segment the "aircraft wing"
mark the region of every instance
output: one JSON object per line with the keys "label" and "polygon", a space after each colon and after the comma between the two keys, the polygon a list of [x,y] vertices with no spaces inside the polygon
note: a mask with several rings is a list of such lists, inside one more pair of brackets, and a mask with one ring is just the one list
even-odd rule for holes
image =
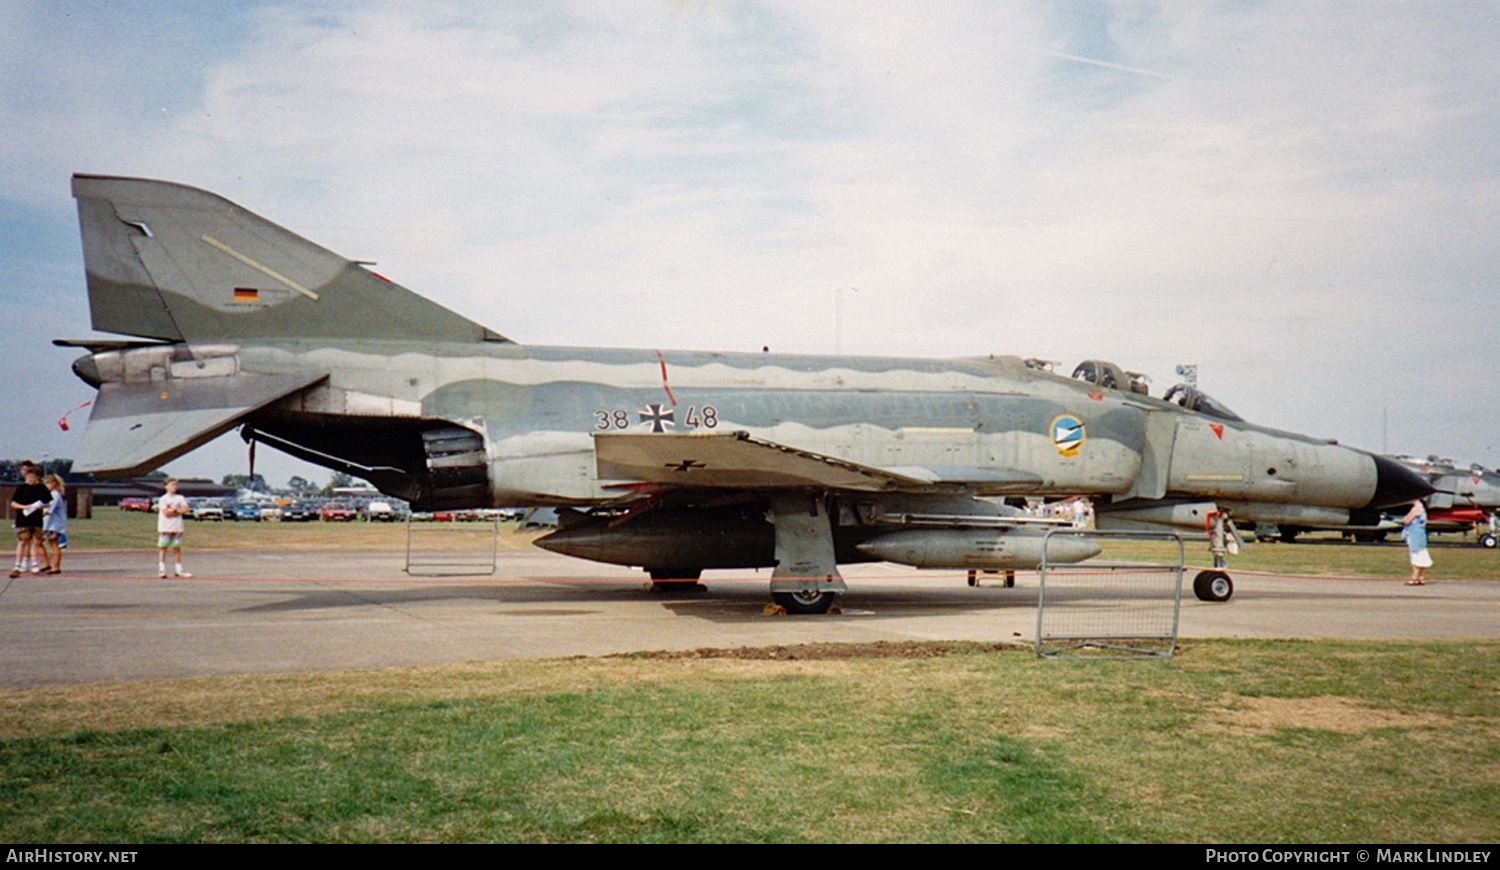
{"label": "aircraft wing", "polygon": [[930,488],[934,481],[847,461],[769,441],[754,438],[743,432],[723,433],[595,434],[596,463],[600,478],[694,487],[766,489],[771,488],[820,488],[870,491]]}
{"label": "aircraft wing", "polygon": [[110,474],[143,474],[231,429],[244,415],[327,378],[326,373],[295,375],[266,375],[241,372],[233,376],[147,382],[103,384],[94,402],[74,471]]}

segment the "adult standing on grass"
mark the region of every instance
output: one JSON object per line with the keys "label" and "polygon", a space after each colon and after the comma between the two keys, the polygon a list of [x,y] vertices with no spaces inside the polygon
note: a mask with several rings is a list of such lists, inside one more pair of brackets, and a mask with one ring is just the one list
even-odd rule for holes
{"label": "adult standing on grass", "polygon": [[1402,536],[1407,542],[1412,570],[1412,575],[1406,584],[1412,586],[1425,585],[1426,570],[1434,564],[1428,549],[1427,532],[1427,514],[1425,506],[1421,499],[1413,502],[1411,508],[1403,519]]}
{"label": "adult standing on grass", "polygon": [[190,578],[192,575],[184,570],[182,562],[182,541],[185,530],[184,518],[190,510],[186,498],[177,493],[178,480],[170,478],[165,481],[165,493],[160,499],[158,505],[158,577],[167,578],[166,557],[169,549],[175,551],[175,575],[180,578]]}

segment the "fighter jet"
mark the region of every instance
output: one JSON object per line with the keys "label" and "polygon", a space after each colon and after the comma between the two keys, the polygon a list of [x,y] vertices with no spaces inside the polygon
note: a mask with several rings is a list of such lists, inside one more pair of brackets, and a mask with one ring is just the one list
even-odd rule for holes
{"label": "fighter jet", "polygon": [[1487,529],[1477,535],[1476,541],[1482,548],[1495,549],[1500,543],[1500,495],[1500,472],[1475,463],[1466,468],[1459,467],[1452,460],[1429,456],[1424,459],[1401,458],[1404,462],[1429,478],[1435,491],[1429,498],[1429,529],[1444,530],[1478,531],[1481,524]]}
{"label": "fighter jet", "polygon": [[[74,175],[93,327],[133,339],[57,342],[90,350],[72,368],[98,391],[74,470],[128,475],[150,470],[237,426],[244,438],[358,477],[422,510],[518,505],[560,507],[559,531],[537,542],[553,551],[643,568],[660,583],[693,583],[705,569],[770,567],[772,598],[792,612],[824,612],[845,588],[838,564],[882,559],[922,568],[1007,570],[1039,564],[1044,536],[1005,496],[1091,496],[1103,527],[1209,527],[1221,542],[1232,518],[1271,522],[1310,517],[1332,519],[1424,495],[1427,480],[1394,462],[1328,441],[1250,424],[1191,389],[1153,399],[1117,366],[1094,361],[1074,379],[1013,356],[924,359],[523,346],[212,193],[161,180]],[[1194,589],[1205,600],[1227,600],[1233,591],[1227,572],[1200,573]],[[1087,539],[1065,539],[1047,554],[1052,562],[1082,561],[1099,552]]]}

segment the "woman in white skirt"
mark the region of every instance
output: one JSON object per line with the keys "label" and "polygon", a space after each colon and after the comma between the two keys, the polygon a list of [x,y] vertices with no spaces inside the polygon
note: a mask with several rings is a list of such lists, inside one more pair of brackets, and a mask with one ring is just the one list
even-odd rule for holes
{"label": "woman in white skirt", "polygon": [[1407,585],[1416,586],[1425,585],[1426,570],[1434,564],[1428,549],[1427,532],[1427,512],[1423,502],[1419,500],[1414,502],[1403,520],[1402,536],[1407,542],[1412,570],[1411,579],[1407,580]]}

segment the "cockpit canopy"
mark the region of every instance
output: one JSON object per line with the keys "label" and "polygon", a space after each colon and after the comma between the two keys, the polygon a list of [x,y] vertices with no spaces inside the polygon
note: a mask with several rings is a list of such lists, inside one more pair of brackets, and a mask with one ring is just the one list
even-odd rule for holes
{"label": "cockpit canopy", "polygon": [[[1126,371],[1111,362],[1090,358],[1079,363],[1072,373],[1072,377],[1098,387],[1126,391],[1142,395],[1149,395],[1149,378],[1142,373]],[[1192,385],[1179,383],[1167,390],[1163,397],[1164,401],[1175,403],[1186,409],[1216,418],[1234,421],[1244,421],[1241,417],[1227,407]]]}
{"label": "cockpit canopy", "polygon": [[1175,403],[1187,409],[1209,416],[1234,421],[1243,421],[1241,417],[1221,403],[1194,387],[1186,384],[1177,384],[1170,388],[1163,396],[1164,401]]}
{"label": "cockpit canopy", "polygon": [[1123,390],[1149,396],[1148,384],[1149,378],[1139,372],[1129,372],[1112,363],[1102,360],[1084,360],[1073,370],[1072,377],[1103,388]]}

